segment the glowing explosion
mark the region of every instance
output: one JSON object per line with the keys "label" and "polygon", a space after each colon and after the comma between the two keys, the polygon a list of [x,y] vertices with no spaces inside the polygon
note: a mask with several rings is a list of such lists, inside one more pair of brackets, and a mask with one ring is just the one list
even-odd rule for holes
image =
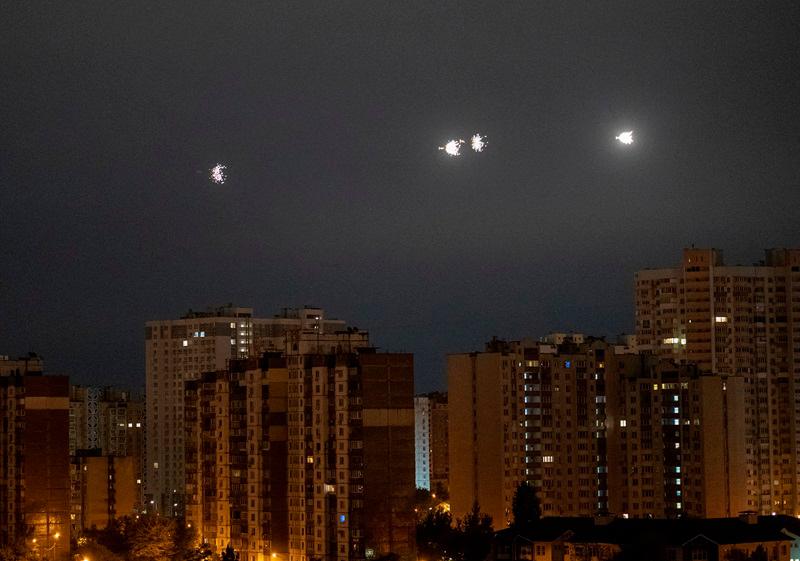
{"label": "glowing explosion", "polygon": [[482,152],[487,144],[484,137],[482,137],[478,132],[471,137],[471,148],[476,152]]}
{"label": "glowing explosion", "polygon": [[448,155],[453,156],[460,156],[461,145],[465,142],[462,140],[449,140],[444,146],[440,146],[438,150],[444,150]]}
{"label": "glowing explosion", "polygon": [[615,138],[623,144],[629,145],[634,142],[633,135],[633,130],[623,132],[617,136]]}
{"label": "glowing explosion", "polygon": [[214,167],[210,169],[210,177],[211,181],[217,184],[222,184],[226,181],[227,177],[225,171],[227,168],[227,166],[219,163],[217,163]]}

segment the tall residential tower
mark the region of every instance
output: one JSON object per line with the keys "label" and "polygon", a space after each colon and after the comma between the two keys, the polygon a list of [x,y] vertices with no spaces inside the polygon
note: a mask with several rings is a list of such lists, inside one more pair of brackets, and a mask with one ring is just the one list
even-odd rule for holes
{"label": "tall residential tower", "polygon": [[254,318],[252,309],[230,305],[202,312],[190,311],[178,320],[148,321],[145,329],[147,430],[145,485],[146,501],[145,508],[165,514],[183,515],[184,455],[184,382],[199,379],[201,373],[226,370],[230,360],[259,356],[264,351],[298,353],[315,351],[334,352],[363,344],[365,334],[346,327],[344,321],[327,319],[322,308],[285,309],[273,318]]}

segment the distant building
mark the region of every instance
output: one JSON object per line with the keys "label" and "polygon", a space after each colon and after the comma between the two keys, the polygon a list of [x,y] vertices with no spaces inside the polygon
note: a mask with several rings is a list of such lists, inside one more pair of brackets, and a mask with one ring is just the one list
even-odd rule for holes
{"label": "distant building", "polygon": [[716,249],[686,248],[679,265],[674,268],[643,270],[636,273],[636,333],[640,350],[681,363],[694,363],[701,371],[727,376],[742,376],[745,384],[745,452],[749,472],[745,482],[748,509],[764,514],[777,513],[800,515],[800,409],[800,249],[771,249],[766,251],[765,260],[754,266],[726,266],[721,251]]}
{"label": "distant building", "polygon": [[448,425],[447,410],[447,393],[434,392],[429,394],[419,395],[414,398],[415,410],[415,446],[416,468],[416,486],[437,493],[448,494],[449,480]]}
{"label": "distant building", "polygon": [[[84,510],[87,506],[95,512],[102,510],[117,516],[131,515],[142,510],[144,505],[145,402],[141,397],[117,388],[71,385],[70,392],[69,445],[71,460],[71,515],[73,531],[78,532],[93,525],[99,528],[104,528],[109,519],[100,524],[97,516],[86,514]],[[114,482],[110,493],[98,493],[93,486],[87,486],[86,482],[94,480],[94,475],[86,473],[87,469],[102,471],[101,462],[109,468],[105,480]],[[101,507],[93,502],[105,496],[109,502]],[[129,494],[133,497],[130,505],[127,498]],[[85,496],[86,492],[91,494],[90,499]]]}
{"label": "distant building", "polygon": [[[78,449],[78,455],[72,456],[76,476],[73,480],[73,491],[78,490],[73,496],[72,510],[74,515],[73,528],[76,532],[92,529],[105,529],[115,518],[133,515],[139,498],[135,475],[136,463],[133,456],[101,455],[99,448],[91,451]],[[79,503],[75,504],[76,495]]]}
{"label": "distant building", "polygon": [[430,452],[431,448],[430,435],[430,404],[428,396],[414,396],[415,423],[415,482],[417,489],[431,490],[430,471]]}
{"label": "distant building", "polygon": [[326,318],[321,308],[284,309],[282,313],[272,318],[255,318],[252,308],[228,306],[199,312],[191,310],[178,320],[148,321],[145,326],[147,439],[145,482],[146,508],[164,514],[183,515],[184,455],[184,437],[183,386],[186,381],[199,379],[200,373],[227,370],[229,360],[259,356],[266,351],[293,353],[346,351],[363,345],[368,334],[346,326],[344,321]]}
{"label": "distant building", "polygon": [[70,544],[70,478],[68,444],[69,389],[68,377],[63,376],[43,376],[41,359],[30,356],[19,360],[0,359],[0,398],[3,429],[0,434],[0,515],[4,521],[0,528],[0,543],[9,543],[28,538],[33,549],[40,555],[63,561],[68,559]]}

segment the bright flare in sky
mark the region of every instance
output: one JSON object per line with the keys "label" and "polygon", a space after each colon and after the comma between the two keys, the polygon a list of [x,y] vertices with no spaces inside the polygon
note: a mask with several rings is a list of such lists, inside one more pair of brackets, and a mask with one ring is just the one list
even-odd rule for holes
{"label": "bright flare in sky", "polygon": [[225,172],[228,166],[218,163],[214,167],[209,170],[210,176],[211,181],[217,184],[222,184],[227,180],[227,175]]}
{"label": "bright flare in sky", "polygon": [[629,145],[634,142],[633,135],[634,131],[627,131],[620,133],[618,136],[614,137],[623,144]]}
{"label": "bright flare in sky", "polygon": [[440,146],[438,150],[444,150],[448,155],[453,156],[460,156],[461,145],[465,142],[462,140],[455,140],[455,139],[447,142],[444,146]]}
{"label": "bright flare in sky", "polygon": [[476,152],[482,152],[487,144],[484,137],[482,137],[478,132],[471,137],[471,148]]}

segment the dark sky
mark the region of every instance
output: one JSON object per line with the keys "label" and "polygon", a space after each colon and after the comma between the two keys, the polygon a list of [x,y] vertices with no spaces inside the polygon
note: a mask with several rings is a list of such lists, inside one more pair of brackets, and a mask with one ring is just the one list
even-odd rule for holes
{"label": "dark sky", "polygon": [[[729,264],[755,262],[765,247],[800,245],[800,9],[796,3],[666,2],[312,2],[4,2],[0,11],[0,355],[38,351],[53,371],[70,373],[78,383],[143,384],[145,320],[176,318],[187,309],[234,302],[270,316],[282,307],[313,304],[370,332],[377,346],[415,352],[418,390],[444,386],[444,353],[474,350],[493,335],[516,337],[563,329],[610,335],[633,329],[632,278],[640,267],[674,265],[687,244],[724,248]],[[489,136],[487,151],[450,159],[436,146],[477,131]],[[219,161],[228,164],[230,180],[221,186],[210,183],[206,171]],[[638,142],[625,148],[613,136],[633,128]]]}

